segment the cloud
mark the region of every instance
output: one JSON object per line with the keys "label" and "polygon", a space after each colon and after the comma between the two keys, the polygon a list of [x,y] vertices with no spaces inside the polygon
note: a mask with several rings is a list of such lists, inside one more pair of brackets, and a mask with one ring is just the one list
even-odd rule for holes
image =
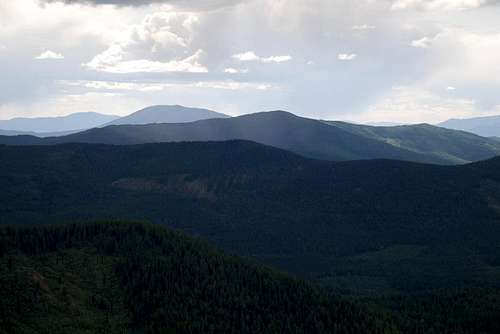
{"label": "cloud", "polygon": [[224,73],[233,74],[243,73],[247,73],[250,71],[247,69],[242,69],[230,68],[226,68],[224,71]]}
{"label": "cloud", "polygon": [[35,59],[40,60],[46,60],[50,59],[55,60],[59,60],[64,59],[64,56],[61,54],[48,50],[35,57]]}
{"label": "cloud", "polygon": [[365,31],[372,30],[376,29],[376,26],[365,24],[361,25],[355,25],[351,27],[352,30],[357,31]]}
{"label": "cloud", "polygon": [[274,62],[278,63],[285,62],[292,60],[292,58],[290,55],[287,55],[283,56],[273,56],[265,58],[261,58],[261,61],[265,63]]}
{"label": "cloud", "polygon": [[395,0],[392,5],[392,10],[414,9],[427,11],[440,10],[460,10],[473,9],[488,5],[496,4],[499,1],[495,0]]}
{"label": "cloud", "polygon": [[286,62],[292,60],[292,56],[288,55],[275,56],[265,57],[261,57],[257,55],[256,55],[254,51],[249,51],[243,53],[235,54],[231,57],[233,58],[243,62],[252,61],[257,61],[265,63],[269,63],[273,62],[277,63]]}
{"label": "cloud", "polygon": [[142,22],[129,28],[125,33],[120,36],[103,52],[94,56],[92,60],[84,65],[87,69],[113,73],[150,73],[173,72],[206,73],[209,69],[201,63],[206,54],[202,49],[193,49],[192,41],[199,19],[197,15],[189,13],[165,12],[157,12],[146,16]]}
{"label": "cloud", "polygon": [[130,6],[139,6],[157,3],[168,3],[173,1],[165,0],[41,0],[42,3],[54,3],[77,4],[82,4],[105,5],[109,5]]}
{"label": "cloud", "polygon": [[[101,4],[118,4],[117,0],[80,1],[66,0],[67,5],[56,3],[39,4],[40,0],[0,1],[0,42],[9,48],[0,52],[0,72],[10,80],[0,86],[0,105],[13,104],[27,107],[13,110],[51,113],[63,110],[130,110],[132,103],[120,103],[125,98],[141,106],[161,103],[196,104],[239,113],[278,108],[313,117],[353,119],[363,114],[369,106],[376,105],[390,97],[398,103],[391,86],[407,86],[452,100],[477,102],[471,112],[488,112],[489,105],[500,105],[500,71],[500,25],[498,18],[500,7],[493,6],[494,2],[434,0],[409,1],[395,0],[234,0],[172,0],[150,5],[151,1],[119,1],[122,6],[93,6]],[[35,66],[34,56],[48,49],[62,53],[67,59],[57,62],[57,71],[51,66]],[[406,112],[402,107],[386,118],[424,119],[433,115],[415,107]],[[61,79],[106,81],[107,89],[102,82],[75,87],[59,86],[53,83]],[[409,94],[406,99],[417,99],[421,108],[436,101]],[[87,91],[123,94],[122,96],[84,95]],[[468,110],[469,104],[458,103],[453,109],[459,115],[461,106]],[[79,99],[59,99],[66,94],[80,95]],[[462,9],[470,11],[453,13],[445,11]],[[448,86],[460,87],[455,91],[446,90]],[[47,101],[57,99],[57,105]]]}
{"label": "cloud", "polygon": [[144,59],[131,60],[127,61],[122,61],[122,50],[118,48],[116,49],[109,49],[102,54],[98,55],[90,62],[85,65],[87,68],[98,71],[123,74],[130,73],[151,73],[174,72],[207,73],[208,69],[199,62],[204,53],[201,49],[191,56],[184,59],[165,62],[155,61]]}
{"label": "cloud", "polygon": [[413,86],[401,86],[395,87],[377,102],[368,108],[368,111],[361,117],[365,120],[404,123],[438,123],[454,117],[466,118],[476,115],[480,112],[476,103],[473,99],[461,98],[456,98],[447,93],[443,96],[424,89]]}
{"label": "cloud", "polygon": [[413,40],[410,44],[410,46],[418,48],[429,48],[431,44],[432,40],[431,39],[427,37],[423,37],[423,38],[415,40]]}
{"label": "cloud", "polygon": [[86,81],[82,80],[78,81],[68,81],[62,80],[58,82],[60,85],[74,87],[82,87],[92,89],[99,91],[130,91],[149,92],[151,93],[158,92],[173,88],[196,88],[205,89],[228,90],[262,90],[277,89],[278,87],[268,83],[239,82],[229,80],[227,81],[216,81],[212,80],[206,81],[199,81],[182,83],[176,82],[166,83],[162,82],[148,83],[126,82],[100,81]]}
{"label": "cloud", "polygon": [[260,57],[255,54],[255,52],[251,51],[250,51],[243,53],[235,54],[232,56],[233,58],[241,61],[257,61],[261,59]]}
{"label": "cloud", "polygon": [[195,0],[197,1],[189,0],[38,0],[42,3],[60,3],[71,4],[96,5],[113,5],[123,7],[136,7],[154,4],[168,4],[185,9],[194,10],[209,10],[231,6],[233,6],[246,0]]}
{"label": "cloud", "polygon": [[358,55],[353,53],[349,54],[341,53],[343,54],[338,54],[337,59],[343,61],[349,61],[354,60],[357,56]]}

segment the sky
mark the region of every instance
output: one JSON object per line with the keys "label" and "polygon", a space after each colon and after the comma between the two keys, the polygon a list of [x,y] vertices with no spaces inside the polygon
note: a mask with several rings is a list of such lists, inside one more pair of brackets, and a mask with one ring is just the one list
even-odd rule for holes
{"label": "sky", "polygon": [[500,114],[500,1],[496,0],[137,0],[0,0],[0,119],[19,117],[58,116],[87,111],[125,115],[152,104],[175,104],[207,108],[232,115],[272,110],[286,110],[305,117],[359,122],[436,123],[448,119]]}

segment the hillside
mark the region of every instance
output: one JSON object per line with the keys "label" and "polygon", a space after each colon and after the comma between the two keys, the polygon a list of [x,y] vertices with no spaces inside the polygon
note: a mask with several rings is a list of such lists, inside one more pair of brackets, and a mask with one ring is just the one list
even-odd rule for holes
{"label": "hillside", "polygon": [[[0,137],[0,144],[19,145],[74,143],[133,144],[163,142],[200,141],[249,140],[287,150],[312,158],[337,161],[372,159],[391,159],[440,164],[453,164],[479,160],[494,157],[500,153],[500,144],[496,141],[478,137],[469,138],[467,134],[457,133],[452,131],[433,135],[430,141],[440,139],[436,144],[426,145],[419,144],[417,150],[411,145],[398,145],[395,141],[381,140],[362,131],[353,131],[354,126],[332,126],[321,121],[298,117],[286,112],[277,111],[273,112],[259,113],[224,119],[213,119],[187,123],[109,126],[104,128],[97,128],[75,134],[56,138],[12,137]],[[412,135],[410,142],[426,141],[425,137],[417,140],[416,136],[421,135],[426,136],[428,131]],[[436,145],[441,150],[436,153]],[[456,145],[451,143],[457,139]],[[449,145],[442,145],[445,141]]]}
{"label": "hillside", "polygon": [[452,129],[466,131],[477,134],[481,136],[488,137],[500,136],[500,116],[488,116],[486,117],[481,117],[465,119],[451,119],[446,121],[439,124],[438,125],[442,127]]}
{"label": "hillside", "polygon": [[500,280],[500,255],[497,250],[500,237],[498,210],[500,199],[500,159],[462,166],[449,167],[380,160],[336,163],[306,159],[288,152],[249,142],[224,142],[157,144],[130,146],[83,145],[20,147],[0,146],[0,224],[58,222],[106,219],[146,220],[178,228],[190,234],[206,237],[223,249],[253,258],[296,274],[313,278],[346,293],[410,292],[455,287],[497,287]]}
{"label": "hillside", "polygon": [[328,124],[367,138],[375,139],[412,152],[434,156],[438,159],[448,160],[457,164],[477,161],[489,158],[496,155],[500,155],[500,147],[498,143],[489,138],[486,138],[466,132],[447,129],[426,124],[391,126],[369,126],[329,121]]}
{"label": "hillside", "polygon": [[206,109],[194,108],[190,108],[177,105],[167,106],[169,105],[162,105],[158,106],[153,106],[142,109],[130,115],[120,118],[108,123],[107,125],[135,125],[144,124],[167,123],[181,123],[192,122],[200,120],[216,118],[228,118],[229,116]]}
{"label": "hillside", "polygon": [[119,223],[94,223],[24,228],[0,227],[0,314],[0,333],[204,333],[349,333],[358,332],[381,333],[395,333],[390,322],[380,326],[382,319],[376,321],[366,309],[330,296],[308,284],[233,257],[225,256],[204,243],[160,227],[143,224]]}
{"label": "hillside", "polygon": [[0,120],[0,129],[4,130],[24,132],[25,135],[27,132],[44,133],[65,132],[92,128],[103,125],[114,120],[119,118],[118,116],[101,114],[92,112],[83,112],[81,113],[76,113],[61,117],[28,118],[16,118],[9,120]]}

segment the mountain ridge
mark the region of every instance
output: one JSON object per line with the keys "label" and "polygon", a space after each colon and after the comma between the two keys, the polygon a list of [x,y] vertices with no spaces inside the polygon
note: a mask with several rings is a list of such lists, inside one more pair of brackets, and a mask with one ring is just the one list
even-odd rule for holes
{"label": "mountain ridge", "polygon": [[[162,142],[201,141],[249,140],[291,151],[312,158],[335,161],[376,159],[382,158],[441,164],[459,164],[486,159],[500,154],[500,143],[495,140],[480,137],[469,134],[427,126],[423,130],[415,126],[407,126],[391,128],[370,127],[339,122],[328,122],[300,117],[285,111],[263,112],[228,118],[217,118],[185,123],[166,123],[139,125],[112,125],[102,128],[96,128],[57,138],[35,138],[27,136],[13,137],[0,137],[0,143],[12,145],[48,145],[75,142],[80,143],[99,143],[120,145]],[[377,134],[378,131],[388,131],[395,132],[406,128],[401,134]]]}
{"label": "mountain ridge", "polygon": [[41,133],[61,132],[82,130],[102,125],[118,118],[119,116],[103,114],[95,112],[77,112],[65,116],[53,117],[35,117],[31,118],[21,117],[15,118],[8,120],[0,120],[0,129],[4,130]]}
{"label": "mountain ridge", "polygon": [[[495,268],[500,256],[495,250],[500,238],[499,212],[500,194],[500,158],[461,166],[442,166],[387,160],[333,162],[308,159],[287,151],[247,141],[229,141],[132,145],[70,144],[51,146],[0,146],[0,223],[36,224],[46,221],[58,222],[102,219],[109,220],[139,220],[165,224],[193,235],[206,237],[224,250],[255,258],[262,262],[298,275],[310,277],[345,291],[414,291],[437,288],[471,286],[495,286],[500,279]],[[346,281],[351,274],[360,277],[361,281]],[[485,276],[478,276],[478,271],[491,271]],[[376,281],[383,282],[382,286],[372,284]]]}
{"label": "mountain ridge", "polygon": [[486,137],[496,137],[500,136],[500,115],[495,115],[493,116],[486,116],[470,118],[453,118],[446,121],[438,124],[439,126],[451,129],[461,130],[477,134],[478,135]]}

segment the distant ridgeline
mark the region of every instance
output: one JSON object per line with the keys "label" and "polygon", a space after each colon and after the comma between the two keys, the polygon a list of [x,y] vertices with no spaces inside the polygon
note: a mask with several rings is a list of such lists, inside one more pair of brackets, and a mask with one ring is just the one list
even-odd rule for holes
{"label": "distant ridgeline", "polygon": [[[43,138],[32,136],[0,136],[0,144],[15,145],[45,145],[67,143],[93,143],[121,145],[165,142],[200,141],[248,140],[291,151],[310,158],[337,161],[375,159],[391,159],[448,165],[465,163],[487,159],[500,155],[500,141],[460,131],[446,129],[424,124],[407,126],[375,127],[339,122],[329,122],[303,118],[281,111],[259,113],[229,118],[224,115],[205,110],[189,109],[190,113],[176,112],[175,108],[166,112],[163,107],[159,109],[149,108],[108,124],[122,124],[102,127],[64,136]],[[171,123],[181,119],[185,122]]]}
{"label": "distant ridgeline", "polygon": [[215,118],[227,118],[229,116],[206,109],[183,107],[178,105],[158,105],[145,108],[124,117],[112,115],[107,115],[91,112],[75,113],[61,117],[16,118],[8,120],[0,120],[0,135],[5,136],[23,136],[23,135],[42,138],[49,137],[59,137],[93,128],[111,125],[138,124],[171,123],[175,123],[192,122],[200,120]]}

